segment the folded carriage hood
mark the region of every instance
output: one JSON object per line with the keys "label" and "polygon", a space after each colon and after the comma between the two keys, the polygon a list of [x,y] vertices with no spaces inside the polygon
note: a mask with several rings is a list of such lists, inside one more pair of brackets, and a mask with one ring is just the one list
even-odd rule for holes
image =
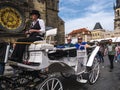
{"label": "folded carriage hood", "polygon": [[49,65],[48,70],[49,73],[53,73],[60,72],[64,73],[75,74],[75,70],[73,68],[66,64],[62,62],[54,62],[56,63],[51,63],[53,64]]}

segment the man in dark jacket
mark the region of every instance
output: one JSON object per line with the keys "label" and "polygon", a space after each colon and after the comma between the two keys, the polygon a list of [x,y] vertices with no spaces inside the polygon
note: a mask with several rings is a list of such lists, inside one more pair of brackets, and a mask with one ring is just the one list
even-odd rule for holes
{"label": "man in dark jacket", "polygon": [[[5,60],[4,62],[5,59],[6,51],[8,43],[4,42],[6,41],[0,40],[0,76],[4,74],[5,64]],[[0,90],[3,90],[1,86],[1,81],[0,84]]]}
{"label": "man in dark jacket", "polygon": [[[33,10],[31,14],[30,12],[31,17],[33,21],[31,24],[31,25],[29,30],[24,33],[27,34],[27,38],[19,39],[16,41],[18,42],[15,47],[12,55],[11,56],[11,60],[17,61],[18,62],[22,62],[22,58],[25,51],[26,45],[25,43],[22,44],[22,42],[35,42],[33,41],[43,40],[43,33],[45,33],[45,25],[43,20],[41,18],[40,20],[40,15],[39,11],[35,10]],[[28,35],[29,33],[29,37]],[[21,43],[19,43],[20,41]]]}
{"label": "man in dark jacket", "polygon": [[68,37],[67,39],[67,43],[63,46],[66,47],[74,47],[75,45],[70,41],[72,41],[71,37]]}
{"label": "man in dark jacket", "polygon": [[111,73],[114,68],[114,64],[113,61],[114,63],[115,50],[115,44],[112,43],[112,39],[109,39],[108,42],[108,44],[105,50],[105,54],[107,52],[108,53],[108,57],[110,62],[110,70],[109,70]]}
{"label": "man in dark jacket", "polygon": [[0,75],[3,75],[5,66],[5,61],[4,63],[6,52],[6,50],[8,43],[4,42],[5,41],[0,40]]}

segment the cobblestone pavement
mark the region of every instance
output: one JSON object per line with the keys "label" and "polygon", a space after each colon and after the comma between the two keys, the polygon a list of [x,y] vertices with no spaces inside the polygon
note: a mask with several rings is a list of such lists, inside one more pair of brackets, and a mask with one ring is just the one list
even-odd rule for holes
{"label": "cobblestone pavement", "polygon": [[67,80],[63,80],[64,90],[120,90],[120,62],[114,62],[114,70],[111,72],[109,72],[109,61],[107,56],[103,58],[105,59],[105,60],[104,64],[101,64],[100,76],[98,80],[95,84],[91,85],[87,84],[89,83],[85,84],[81,84],[77,82],[73,79],[72,78],[68,80],[66,79]]}

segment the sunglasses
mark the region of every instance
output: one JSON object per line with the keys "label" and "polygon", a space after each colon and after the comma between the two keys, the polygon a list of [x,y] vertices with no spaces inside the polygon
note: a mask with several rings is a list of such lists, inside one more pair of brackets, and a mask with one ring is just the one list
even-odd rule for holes
{"label": "sunglasses", "polygon": [[67,39],[67,41],[71,41],[71,39]]}
{"label": "sunglasses", "polygon": [[82,38],[78,38],[78,40],[82,40]]}

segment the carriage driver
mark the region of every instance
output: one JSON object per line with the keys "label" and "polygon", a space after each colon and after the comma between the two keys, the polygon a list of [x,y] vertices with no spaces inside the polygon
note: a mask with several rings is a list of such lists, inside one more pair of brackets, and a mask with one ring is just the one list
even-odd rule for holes
{"label": "carriage driver", "polygon": [[79,36],[77,39],[78,41],[75,45],[75,46],[77,49],[78,50],[84,50],[85,48],[86,46],[86,48],[91,46],[86,43],[88,42],[83,42],[83,38]]}
{"label": "carriage driver", "polygon": [[[32,12],[30,13],[32,20],[32,22],[29,30],[25,32],[25,34],[29,34],[29,37],[24,38],[20,39],[17,40],[18,44],[17,42],[16,45],[10,59],[14,61],[21,62],[22,62],[23,52],[24,54],[25,50],[26,44],[24,43],[24,44],[21,42],[26,42],[27,43],[28,42],[32,42],[40,40],[42,40],[43,36],[43,34],[45,31],[45,26],[44,21],[40,18],[40,14],[38,10],[32,10]],[[19,43],[20,41],[21,43],[22,44]]]}

